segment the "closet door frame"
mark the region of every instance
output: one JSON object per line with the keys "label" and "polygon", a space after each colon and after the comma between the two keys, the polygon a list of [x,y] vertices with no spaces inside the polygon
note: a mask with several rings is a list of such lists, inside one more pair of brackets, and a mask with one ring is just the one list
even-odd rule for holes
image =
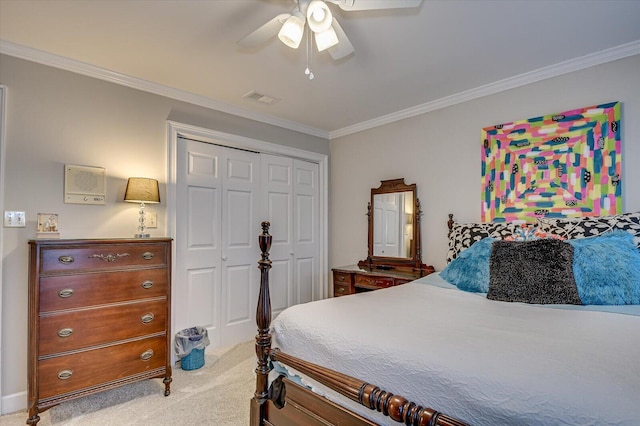
{"label": "closet door frame", "polygon": [[[329,296],[328,287],[328,167],[328,155],[312,152],[241,136],[168,120],[167,125],[168,168],[167,197],[167,232],[169,236],[175,239],[177,218],[176,209],[177,153],[177,144],[180,137],[211,143],[232,148],[243,149],[269,154],[280,155],[297,158],[318,164],[319,202],[319,261],[318,265],[322,271],[320,275],[322,292],[321,297],[325,298]],[[174,262],[177,257],[175,252],[176,243],[171,246],[174,252],[172,258]],[[175,318],[171,318],[172,329],[175,334]],[[171,274],[175,274],[177,268],[173,265]],[[256,267],[259,259],[256,258]]]}

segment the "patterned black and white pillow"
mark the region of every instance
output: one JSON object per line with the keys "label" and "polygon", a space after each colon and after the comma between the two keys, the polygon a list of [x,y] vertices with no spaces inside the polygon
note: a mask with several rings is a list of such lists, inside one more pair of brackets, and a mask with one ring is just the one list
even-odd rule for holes
{"label": "patterned black and white pillow", "polygon": [[458,257],[459,253],[469,247],[475,242],[487,237],[492,237],[498,239],[503,239],[514,234],[519,225],[513,223],[501,222],[495,223],[466,223],[462,224],[454,223],[449,234],[449,249],[447,255],[447,264]]}
{"label": "patterned black and white pillow", "polygon": [[601,235],[607,232],[618,230],[623,230],[633,235],[635,244],[640,248],[640,212],[597,217],[588,217],[571,219],[567,218],[540,218],[537,220],[538,224],[538,228],[542,231],[568,239],[584,238]]}

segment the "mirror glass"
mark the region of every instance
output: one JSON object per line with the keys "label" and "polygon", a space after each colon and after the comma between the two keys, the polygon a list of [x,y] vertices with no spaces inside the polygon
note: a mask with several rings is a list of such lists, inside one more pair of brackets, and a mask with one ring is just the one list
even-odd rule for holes
{"label": "mirror glass", "polygon": [[414,240],[413,224],[414,191],[405,191],[379,194],[374,194],[372,211],[373,215],[373,256],[405,258],[413,258]]}

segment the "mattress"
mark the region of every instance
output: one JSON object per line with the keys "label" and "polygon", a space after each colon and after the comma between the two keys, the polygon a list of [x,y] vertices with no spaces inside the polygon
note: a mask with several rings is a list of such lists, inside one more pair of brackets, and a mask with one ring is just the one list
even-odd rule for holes
{"label": "mattress", "polygon": [[[461,291],[442,280],[436,273],[416,281],[392,288],[293,306],[281,313],[272,323],[274,346],[289,354],[355,377],[474,425],[640,425],[640,306],[616,307],[613,312],[560,305],[549,306],[491,301],[480,295]],[[303,377],[301,381],[315,391],[380,424],[398,424],[376,412],[360,406]]]}

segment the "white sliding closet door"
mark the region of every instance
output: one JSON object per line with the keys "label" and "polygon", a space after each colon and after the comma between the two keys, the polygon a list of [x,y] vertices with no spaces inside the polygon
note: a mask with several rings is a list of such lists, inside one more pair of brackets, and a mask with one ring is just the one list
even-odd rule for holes
{"label": "white sliding closet door", "polygon": [[263,207],[265,216],[271,223],[271,234],[273,238],[270,254],[272,265],[270,276],[270,290],[273,314],[276,315],[287,307],[300,303],[321,299],[323,294],[322,290],[319,264],[318,165],[307,161],[274,155],[262,154],[262,179]]}
{"label": "white sliding closet door", "polygon": [[174,287],[175,322],[177,330],[196,325],[207,327],[213,347],[230,345],[250,339],[255,333],[255,307],[257,296],[258,271],[256,264],[259,254],[256,237],[259,233],[258,198],[260,171],[260,156],[256,153],[232,149],[210,144],[179,138],[177,147],[176,188],[176,280]]}

